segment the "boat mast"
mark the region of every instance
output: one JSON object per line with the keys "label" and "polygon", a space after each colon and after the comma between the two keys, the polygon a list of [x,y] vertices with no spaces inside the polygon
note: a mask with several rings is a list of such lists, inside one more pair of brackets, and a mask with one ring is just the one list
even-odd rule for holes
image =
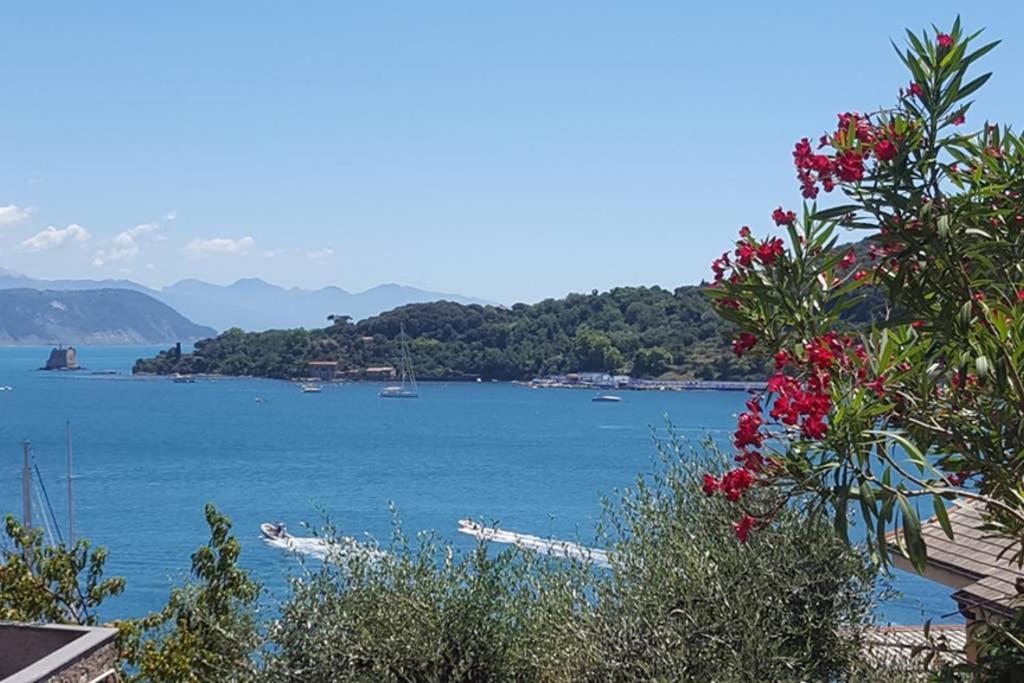
{"label": "boat mast", "polygon": [[31,527],[32,523],[31,475],[30,460],[30,444],[27,440],[23,442],[23,454],[24,458],[23,469],[23,515],[22,524],[27,529]]}
{"label": "boat mast", "polygon": [[417,391],[417,386],[408,345],[408,339],[404,331],[404,323],[401,328],[402,353],[403,359],[403,378],[406,373],[408,374],[413,391]]}
{"label": "boat mast", "polygon": [[69,419],[66,423],[67,455],[68,502],[68,530],[69,538],[68,543],[69,547],[73,547],[75,543],[74,510],[74,502],[72,456],[72,446],[70,424]]}

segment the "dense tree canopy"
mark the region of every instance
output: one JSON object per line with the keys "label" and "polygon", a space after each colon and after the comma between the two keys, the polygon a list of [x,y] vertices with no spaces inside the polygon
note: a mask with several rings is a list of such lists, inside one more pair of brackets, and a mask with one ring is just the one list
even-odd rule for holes
{"label": "dense tree canopy", "polygon": [[288,378],[306,376],[309,360],[336,360],[342,371],[398,362],[397,338],[403,325],[410,340],[412,359],[418,376],[427,379],[462,379],[480,377],[487,379],[513,380],[574,371],[624,372],[643,377],[673,377],[707,379],[763,379],[767,372],[761,361],[736,358],[728,342],[733,328],[716,315],[698,286],[688,286],[671,291],[657,287],[621,287],[603,293],[575,294],[530,305],[518,304],[510,308],[439,302],[404,306],[354,324],[345,316],[330,316],[330,326],[316,330],[274,330],[250,334],[234,329],[197,344],[195,352],[178,357],[173,351],[136,363],[135,372],[172,373],[213,373]]}

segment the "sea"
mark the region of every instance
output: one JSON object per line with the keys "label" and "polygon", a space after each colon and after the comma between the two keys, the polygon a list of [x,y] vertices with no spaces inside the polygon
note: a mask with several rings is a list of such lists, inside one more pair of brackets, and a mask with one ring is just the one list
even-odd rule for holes
{"label": "sea", "polygon": [[[393,530],[392,504],[407,534],[431,529],[466,550],[476,542],[458,531],[458,520],[467,517],[530,535],[586,541],[592,539],[604,496],[610,496],[656,468],[655,439],[670,422],[678,434],[697,443],[708,437],[726,441],[746,397],[742,392],[623,392],[620,403],[592,403],[593,391],[531,388],[504,383],[421,383],[419,400],[378,398],[379,385],[356,383],[325,385],[321,393],[303,393],[295,382],[242,378],[204,378],[187,385],[162,377],[132,377],[134,359],[155,354],[160,347],[79,347],[80,372],[39,372],[49,353],[49,347],[0,348],[0,394],[0,513],[21,515],[23,443],[28,442],[43,485],[34,494],[38,507],[52,506],[51,535],[67,534],[66,426],[69,422],[74,453],[75,534],[110,549],[106,573],[126,577],[127,590],[101,607],[100,619],[139,617],[164,605],[171,587],[188,574],[191,553],[209,538],[202,509],[210,501],[231,518],[243,548],[241,561],[266,586],[269,601],[287,597],[287,576],[299,570],[298,558],[261,542],[259,524],[283,521],[293,533],[303,534],[302,524],[322,525],[327,518],[345,535],[388,542]],[[959,621],[949,589],[896,569],[890,583],[899,594],[879,603],[880,620],[892,624]]]}

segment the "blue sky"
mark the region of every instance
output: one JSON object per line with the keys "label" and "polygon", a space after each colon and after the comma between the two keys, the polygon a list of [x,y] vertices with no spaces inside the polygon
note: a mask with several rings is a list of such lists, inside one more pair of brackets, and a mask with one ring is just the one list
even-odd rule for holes
{"label": "blue sky", "polygon": [[0,56],[6,93],[0,117],[0,266],[42,277],[127,277],[158,286],[191,276],[221,283],[248,276],[305,287],[334,284],[353,290],[391,281],[512,303],[625,284],[680,285],[699,281],[742,223],[767,233],[771,208],[800,202],[790,157],[793,141],[833,126],[835,112],[888,104],[908,78],[888,44],[905,26],[948,25],[959,10],[968,27],[983,27],[1005,43],[983,65],[997,73],[980,95],[969,124],[985,118],[1018,123],[1023,97],[1018,72],[1024,61],[1024,11],[1019,3],[763,3],[591,2],[276,3],[6,3],[0,10]]}

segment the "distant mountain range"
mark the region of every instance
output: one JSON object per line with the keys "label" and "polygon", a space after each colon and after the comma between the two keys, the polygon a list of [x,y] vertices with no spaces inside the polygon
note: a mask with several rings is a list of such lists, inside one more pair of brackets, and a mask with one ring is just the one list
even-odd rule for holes
{"label": "distant mountain range", "polygon": [[452,294],[433,292],[395,284],[380,285],[362,292],[352,293],[337,287],[328,287],[314,290],[280,287],[256,278],[243,279],[225,287],[193,279],[186,279],[160,289],[153,289],[129,280],[43,280],[0,269],[0,289],[75,290],[124,289],[146,294],[170,306],[193,321],[222,331],[234,327],[255,331],[273,328],[317,328],[325,326],[328,314],[349,315],[354,320],[361,320],[407,304],[445,300],[465,304],[487,304],[493,302]]}
{"label": "distant mountain range", "polygon": [[151,344],[193,341],[215,335],[214,329],[193,323],[170,307],[142,293],[123,289],[69,290],[44,290],[23,288],[0,290],[0,345],[25,344]]}

